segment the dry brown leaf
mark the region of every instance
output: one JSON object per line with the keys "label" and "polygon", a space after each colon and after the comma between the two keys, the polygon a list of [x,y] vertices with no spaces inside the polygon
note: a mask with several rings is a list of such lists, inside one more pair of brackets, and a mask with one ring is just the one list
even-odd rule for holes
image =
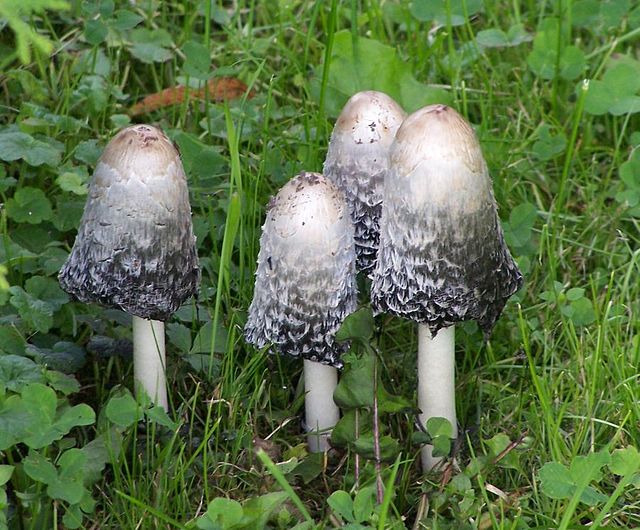
{"label": "dry brown leaf", "polygon": [[[171,87],[156,93],[148,95],[129,109],[130,116],[136,116],[150,112],[169,106],[184,103],[186,96],[190,99],[204,99],[208,91],[208,98],[215,102],[220,102],[239,98],[247,92],[248,88],[246,84],[235,78],[222,77],[210,79],[204,87],[200,89],[191,89],[188,92],[184,86]],[[247,96],[252,97],[251,91]]]}

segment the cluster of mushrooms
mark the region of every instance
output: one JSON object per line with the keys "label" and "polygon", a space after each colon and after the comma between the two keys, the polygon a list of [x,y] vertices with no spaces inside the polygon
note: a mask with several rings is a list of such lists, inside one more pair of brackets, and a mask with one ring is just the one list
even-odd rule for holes
{"label": "cluster of mushrooms", "polygon": [[[332,133],[323,174],[304,172],[287,182],[269,204],[261,235],[254,294],[245,329],[246,340],[257,347],[304,358],[305,419],[310,451],[326,451],[330,446],[330,434],[340,415],[332,396],[348,344],[335,342],[335,334],[346,317],[358,307],[356,274],[360,271],[371,279],[372,308],[418,322],[418,405],[423,426],[432,417],[447,418],[456,433],[454,382],[454,324],[475,319],[488,337],[508,298],[520,288],[523,278],[505,244],[486,163],[472,128],[454,109],[444,105],[429,105],[408,116],[387,94],[370,91],[355,94],[345,105]],[[118,133],[103,152],[90,185],[89,196],[74,247],[59,276],[63,289],[82,301],[117,307],[133,315],[135,386],[159,405],[168,408],[165,378],[164,321],[197,290],[200,277],[185,174],[177,150],[161,131],[148,125],[134,125]],[[422,451],[422,468],[430,470],[439,462],[428,445]]]}

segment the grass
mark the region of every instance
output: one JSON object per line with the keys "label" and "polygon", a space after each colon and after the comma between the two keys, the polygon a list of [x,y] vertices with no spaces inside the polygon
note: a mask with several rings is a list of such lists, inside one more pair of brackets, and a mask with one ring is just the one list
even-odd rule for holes
{"label": "grass", "polygon": [[[551,497],[541,483],[540,470],[549,461],[572,467],[578,457],[640,444],[640,282],[640,216],[615,197],[626,188],[618,173],[639,142],[631,136],[640,128],[637,113],[595,113],[581,79],[599,80],[618,56],[634,56],[638,41],[630,10],[614,24],[565,27],[545,51],[553,60],[551,78],[528,61],[537,41],[526,40],[516,46],[479,47],[478,33],[520,25],[538,40],[544,18],[582,16],[579,1],[484,1],[484,8],[453,27],[453,1],[441,25],[419,20],[406,4],[378,1],[162,2],[117,5],[140,17],[139,27],[169,32],[171,43],[165,46],[150,40],[141,44],[166,50],[168,61],[143,62],[135,52],[133,28],[119,29],[106,2],[73,3],[69,11],[34,13],[33,24],[55,44],[52,56],[34,53],[33,62],[22,66],[12,54],[13,38],[6,30],[0,39],[2,59],[0,124],[59,142],[60,164],[33,166],[21,160],[8,162],[0,176],[17,179],[1,186],[4,205],[24,186],[44,190],[54,210],[41,224],[22,221],[2,207],[3,257],[11,286],[22,286],[34,274],[53,278],[70,245],[85,196],[63,189],[57,179],[62,171],[76,173],[85,182],[93,167],[89,141],[96,140],[98,151],[125,121],[127,108],[143,96],[184,81],[182,47],[191,39],[203,46],[217,73],[241,78],[253,95],[228,103],[186,102],[139,117],[164,128],[180,144],[187,169],[204,280],[199,301],[179,312],[168,332],[171,417],[180,427],[172,431],[153,422],[119,428],[122,444],[93,487],[97,506],[84,522],[86,528],[186,528],[205,513],[210,500],[220,496],[243,502],[243,515],[269,511],[265,503],[253,508],[245,503],[282,488],[288,495],[270,528],[288,528],[311,518],[321,527],[337,526],[341,519],[326,506],[332,492],[353,489],[353,451],[344,451],[324,462],[305,455],[302,431],[301,363],[260,352],[243,343],[242,330],[251,296],[261,223],[268,197],[300,170],[321,171],[332,125],[353,76],[349,63],[341,62],[341,30],[347,30],[359,54],[360,90],[382,73],[365,74],[372,57],[367,38],[388,46],[416,80],[435,88],[476,127],[492,174],[495,193],[511,247],[525,274],[525,287],[510,301],[489,342],[484,344],[475,324],[465,325],[458,334],[457,408],[462,428],[457,460],[462,470],[444,487],[438,475],[423,477],[410,438],[414,415],[404,412],[384,417],[387,432],[400,441],[400,459],[383,465],[383,478],[388,486],[382,508],[355,522],[385,528],[577,528],[596,518],[606,501],[590,504],[568,495]],[[1,308],[1,327],[16,329],[22,341],[44,349],[66,339],[85,348],[92,335],[128,338],[122,317],[111,311],[69,302],[54,312],[51,328],[40,334],[6,297]],[[384,385],[395,393],[414,401],[416,344],[411,323],[381,316],[377,319]],[[107,424],[106,402],[131,383],[131,364],[118,355],[105,359],[92,353],[76,375],[82,386],[71,401],[89,403],[99,416],[96,429]],[[640,527],[640,492],[630,484],[599,519],[608,528]],[[578,45],[587,57],[575,77],[560,75],[560,56],[570,45]],[[590,486],[610,499],[620,479],[606,469]],[[109,40],[93,41],[83,30],[90,19],[108,26]],[[43,492],[15,479],[8,492],[14,507],[20,492],[42,497]],[[29,452],[24,445],[0,453],[2,463],[17,462]],[[47,528],[46,523],[27,515],[21,527],[13,511],[13,528]],[[496,459],[496,435],[514,443],[502,458]],[[95,436],[91,426],[69,438],[79,446]],[[373,464],[363,463],[361,486],[374,484]],[[304,466],[292,474],[286,462],[303,464],[317,475],[304,483]],[[402,102],[413,107],[424,97],[419,91]],[[80,120],[73,126],[43,113]],[[555,140],[544,142],[544,127]],[[12,352],[0,343],[0,355]]]}

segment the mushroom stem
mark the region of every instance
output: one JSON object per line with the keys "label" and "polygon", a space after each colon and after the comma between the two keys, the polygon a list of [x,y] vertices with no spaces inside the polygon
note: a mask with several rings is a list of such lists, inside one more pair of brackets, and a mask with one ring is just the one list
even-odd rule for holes
{"label": "mushroom stem", "polygon": [[164,322],[155,320],[149,320],[134,316],[132,318],[133,338],[134,382],[137,395],[142,391],[150,398],[152,402],[168,411],[168,405],[165,370],[166,366],[165,357],[165,341]]}
{"label": "mushroom stem", "polygon": [[330,447],[328,440],[332,429],[339,420],[339,410],[333,399],[333,394],[338,382],[337,369],[331,366],[305,359],[303,367],[305,388],[305,421],[308,434],[308,444],[310,452],[314,453],[327,451]]}
{"label": "mushroom stem", "polygon": [[[418,334],[418,405],[421,412],[419,416],[421,422],[425,427],[429,418],[440,417],[447,419],[452,425],[452,437],[457,438],[457,424],[455,402],[455,326],[441,328],[434,338],[427,325],[420,324]],[[434,468],[443,458],[432,456],[433,445],[426,444],[422,449],[422,464],[424,472]]]}

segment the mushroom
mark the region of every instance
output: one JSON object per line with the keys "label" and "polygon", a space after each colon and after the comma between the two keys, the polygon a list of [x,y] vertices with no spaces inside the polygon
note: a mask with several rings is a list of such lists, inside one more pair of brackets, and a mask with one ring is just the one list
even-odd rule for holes
{"label": "mushroom", "polygon": [[406,116],[404,110],[389,96],[381,92],[366,91],[357,93],[348,100],[336,122],[331,138],[323,170],[324,175],[344,191],[355,227],[355,237],[358,269],[367,273],[372,272],[375,262],[379,237],[379,220],[382,207],[382,195],[385,176],[388,170],[388,152],[398,128]]}
{"label": "mushroom", "polygon": [[60,286],[81,302],[94,302],[121,309],[133,316],[134,376],[137,391],[143,391],[158,405],[168,409],[165,375],[165,354],[164,323],[184,301],[196,293],[200,277],[195,238],[193,232],[186,176],[177,149],[161,130],[148,125],[134,125],[122,130],[109,142],[98,162],[89,189],[87,201],[73,248],[59,275]]}
{"label": "mushroom", "polygon": [[335,341],[335,334],[346,316],[356,309],[357,299],[353,229],[342,192],[327,179],[318,173],[303,172],[288,182],[269,203],[260,241],[254,296],[250,306],[245,331],[246,340],[260,349],[269,345],[278,353],[304,358],[305,416],[309,448],[313,453],[328,450],[329,431],[339,420],[339,410],[332,397],[337,383],[337,368],[343,367],[340,356],[349,346]]}
{"label": "mushroom", "polygon": [[[522,276],[505,244],[487,166],[478,141],[471,127],[456,111],[446,105],[429,105],[410,115],[398,130],[390,155],[390,170],[385,183],[378,262],[372,280],[372,303],[376,312],[387,312],[419,322],[418,381],[418,401],[422,423],[433,417],[444,417],[451,423],[455,437],[457,433],[454,387],[454,324],[475,319],[488,337],[506,302],[522,285]],[[426,446],[422,452],[423,469],[431,470],[441,459],[432,457],[432,447]]]}

